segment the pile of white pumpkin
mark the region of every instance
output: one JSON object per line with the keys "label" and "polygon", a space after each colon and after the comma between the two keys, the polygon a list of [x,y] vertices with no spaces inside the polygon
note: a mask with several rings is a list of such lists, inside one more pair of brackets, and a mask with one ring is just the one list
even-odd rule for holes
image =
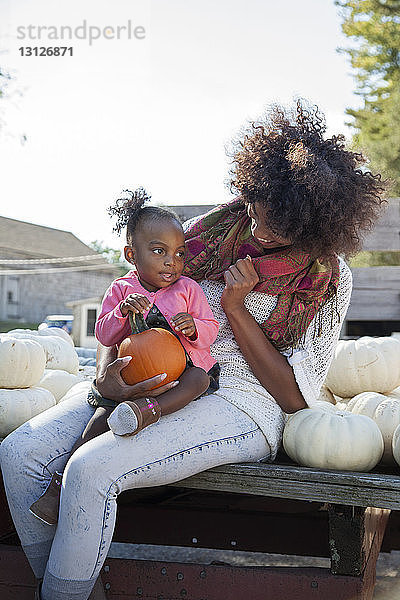
{"label": "pile of white pumpkin", "polygon": [[62,401],[69,390],[87,377],[79,369],[79,359],[71,338],[64,330],[57,328],[50,328],[39,330],[32,330],[16,329],[0,335],[0,439],[4,438],[12,431],[31,418]]}
{"label": "pile of white pumpkin", "polygon": [[283,443],[286,453],[295,461],[302,465],[316,468],[358,471],[368,471],[375,467],[381,459],[385,465],[400,465],[400,340],[394,337],[362,337],[356,340],[339,340],[334,357],[318,401],[311,407],[290,415],[286,424],[283,437]]}

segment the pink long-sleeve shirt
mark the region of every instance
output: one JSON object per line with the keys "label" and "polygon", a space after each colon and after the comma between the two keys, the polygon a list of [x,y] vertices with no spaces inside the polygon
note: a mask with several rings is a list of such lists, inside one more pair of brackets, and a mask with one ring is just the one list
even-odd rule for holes
{"label": "pink long-sleeve shirt", "polygon": [[[217,362],[210,354],[210,345],[215,341],[220,324],[216,321],[202,289],[195,281],[183,275],[174,283],[166,288],[162,288],[154,292],[149,292],[140,284],[135,271],[130,271],[123,277],[114,280],[106,292],[102,302],[101,311],[95,326],[95,335],[99,342],[105,346],[119,345],[125,337],[131,334],[131,329],[129,323],[129,317],[122,314],[120,308],[120,304],[130,293],[138,293],[147,297],[151,303],[156,305],[172,327],[171,318],[180,312],[189,313],[193,318],[197,331],[197,340],[190,340],[180,333],[176,332],[182,344],[192,360],[193,364],[207,371]],[[149,311],[145,311],[144,316],[145,318]]]}

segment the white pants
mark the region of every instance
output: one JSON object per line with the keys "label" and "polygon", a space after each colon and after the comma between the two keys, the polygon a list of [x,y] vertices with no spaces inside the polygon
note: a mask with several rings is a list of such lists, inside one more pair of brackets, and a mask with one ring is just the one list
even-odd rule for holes
{"label": "white pants", "polygon": [[[86,600],[106,557],[112,538],[116,514],[116,496],[126,489],[149,487],[175,482],[220,464],[261,460],[270,454],[269,446],[259,428],[247,414],[217,395],[203,397],[173,414],[161,418],[158,423],[149,427],[133,437],[118,437],[109,431],[83,445],[70,457],[71,449],[95,410],[86,402],[86,394],[82,393],[44,412],[23,425],[5,439],[0,447],[0,459],[10,510],[24,549],[37,578],[43,577],[42,600]],[[58,526],[48,526],[29,513],[29,506],[44,492],[53,471],[64,471]]]}

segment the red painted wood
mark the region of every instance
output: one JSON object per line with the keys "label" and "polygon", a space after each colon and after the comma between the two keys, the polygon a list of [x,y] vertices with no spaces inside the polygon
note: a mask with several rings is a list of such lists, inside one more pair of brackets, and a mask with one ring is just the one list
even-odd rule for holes
{"label": "red painted wood", "polygon": [[110,559],[105,562],[106,571],[101,574],[107,590],[107,597],[111,600],[136,600],[140,599],[169,600],[185,599],[190,600],[241,600],[245,599],[258,600],[339,600],[370,600],[373,587],[365,585],[362,578],[343,576],[333,576],[328,569],[316,568],[252,567],[232,567],[228,565],[203,565],[115,559]]}
{"label": "red painted wood", "polygon": [[[140,599],[169,600],[221,600],[226,597],[232,600],[242,600],[247,597],[253,600],[288,600],[370,600],[373,592],[373,578],[366,579],[346,576],[333,576],[328,569],[316,568],[254,567],[232,567],[228,565],[203,565],[119,559],[107,559],[101,574],[108,598],[112,600],[136,600]],[[34,592],[34,578],[24,554],[19,547],[0,545],[0,600],[32,600]]]}

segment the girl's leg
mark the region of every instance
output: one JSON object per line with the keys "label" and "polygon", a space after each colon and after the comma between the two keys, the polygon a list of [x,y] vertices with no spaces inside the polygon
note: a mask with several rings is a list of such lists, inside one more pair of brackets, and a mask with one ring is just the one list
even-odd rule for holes
{"label": "girl's leg", "polygon": [[[30,507],[30,512],[48,525],[55,525],[58,521],[59,505],[61,493],[62,477],[62,473],[58,471],[52,474],[53,476],[46,490]],[[98,407],[88,423],[82,434],[75,443],[72,448],[70,454],[71,455],[83,444],[93,438],[104,433],[110,429],[107,423],[107,417],[112,413],[112,408]]]}
{"label": "girl's leg", "polygon": [[71,454],[77,450],[81,445],[94,438],[109,430],[107,420],[111,413],[113,409],[106,407],[98,407],[93,415],[90,419],[85,428],[82,434],[75,443],[71,451]]}
{"label": "girl's leg", "polygon": [[108,432],[84,444],[69,460],[64,473],[64,485],[61,500],[59,521],[44,579],[42,591],[43,600],[86,600],[107,555],[114,529],[116,510],[116,497],[123,490],[141,487],[150,487],[178,481],[193,474],[220,464],[258,460],[268,455],[270,451],[264,436],[256,425],[246,414],[218,396],[211,395],[194,402],[177,412],[165,417],[133,437],[120,437]]}
{"label": "girl's leg", "polygon": [[80,436],[87,423],[95,410],[86,402],[87,394],[90,384],[82,385],[80,393],[68,400],[38,415],[6,437],[0,446],[0,458],[6,493],[12,517],[26,555],[37,578],[43,577],[56,527],[44,524],[29,512],[29,507],[46,489],[55,470],[63,471],[74,443]]}

